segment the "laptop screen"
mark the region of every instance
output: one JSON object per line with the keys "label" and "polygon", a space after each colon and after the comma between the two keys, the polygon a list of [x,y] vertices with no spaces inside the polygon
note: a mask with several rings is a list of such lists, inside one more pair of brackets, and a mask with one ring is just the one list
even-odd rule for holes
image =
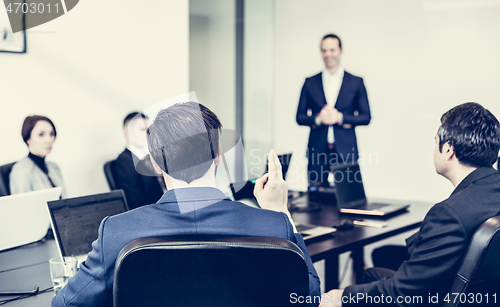
{"label": "laptop screen", "polygon": [[47,202],[55,235],[60,249],[63,256],[76,256],[89,253],[92,249],[91,245],[98,237],[98,229],[101,222],[106,216],[110,216],[125,212],[128,210],[125,198],[122,190],[118,190],[107,193]]}
{"label": "laptop screen", "polygon": [[[230,188],[234,198],[234,200],[239,200],[249,198],[251,199],[254,198],[253,194],[255,183],[258,178],[254,178],[246,181],[247,182],[235,182],[230,184]],[[292,152],[288,154],[278,155],[278,158],[282,167],[282,176],[285,181],[286,176],[292,156]],[[266,160],[266,166],[264,174],[268,172],[268,167],[269,163]]]}
{"label": "laptop screen", "polygon": [[363,185],[359,164],[355,163],[353,164],[346,164],[337,166],[333,168],[333,175],[336,188],[337,206],[340,208],[351,207],[366,204],[366,197]]}

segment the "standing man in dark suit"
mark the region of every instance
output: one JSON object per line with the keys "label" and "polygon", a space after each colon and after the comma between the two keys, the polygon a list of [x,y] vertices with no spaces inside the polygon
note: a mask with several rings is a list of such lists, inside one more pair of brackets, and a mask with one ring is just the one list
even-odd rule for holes
{"label": "standing man in dark suit", "polygon": [[[404,306],[428,305],[429,298],[437,296],[440,301],[430,305],[442,306],[465,254],[470,241],[477,228],[488,219],[500,213],[500,175],[492,166],[497,159],[500,147],[500,123],[490,112],[477,103],[465,103],[450,110],[441,117],[441,123],[436,136],[436,146],[434,152],[434,162],[436,171],[450,181],[455,189],[449,198],[433,206],[427,214],[418,232],[406,239],[409,260],[403,262],[396,272],[388,269],[372,268],[365,271],[364,284],[349,286],[342,290],[333,290],[324,296],[321,306],[325,307],[342,306],[373,306],[366,298],[369,296],[379,301]],[[404,298],[418,298],[409,304]]]}
{"label": "standing man in dark suit", "polygon": [[370,110],[366,90],[362,78],[353,75],[345,71],[340,62],[342,51],[342,46],[340,38],[333,34],[328,34],[321,40],[321,51],[325,66],[325,70],[316,75],[306,79],[302,89],[296,117],[297,124],[311,127],[307,150],[309,182],[320,182],[326,185],[331,166],[340,163],[358,161],[358,151],[355,131],[355,127],[359,125],[368,125],[371,119]]}
{"label": "standing man in dark suit", "polygon": [[[129,209],[133,209],[148,204],[155,203],[164,194],[160,184],[159,177],[155,176],[153,168],[150,161],[147,145],[146,131],[148,126],[146,115],[138,112],[134,112],[127,115],[124,121],[124,133],[126,138],[127,146],[114,162],[114,176],[118,188],[124,191]],[[143,171],[149,168],[150,176],[144,175],[145,171],[138,172],[135,164],[138,164]]]}

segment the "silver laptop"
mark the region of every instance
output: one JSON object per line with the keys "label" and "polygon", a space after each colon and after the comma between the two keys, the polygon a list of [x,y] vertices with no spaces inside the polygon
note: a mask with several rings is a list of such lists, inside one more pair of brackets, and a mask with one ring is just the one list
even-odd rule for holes
{"label": "silver laptop", "polygon": [[0,197],[0,234],[0,251],[3,250],[20,246],[38,241],[45,237],[50,226],[50,219],[46,209],[47,201],[59,199],[62,191],[62,187],[56,187],[48,189]]}
{"label": "silver laptop", "polygon": [[336,166],[332,168],[333,175],[336,191],[337,207],[341,213],[361,215],[376,216],[382,217],[392,215],[406,211],[409,205],[397,205],[385,203],[372,203],[368,202],[365,193],[360,168],[358,163],[351,163]]}
{"label": "silver laptop", "polygon": [[101,222],[105,217],[114,215],[128,211],[128,207],[122,190],[117,190],[106,193],[66,199],[51,201],[47,203],[50,215],[50,219],[56,240],[61,256],[75,256],[78,260],[79,264],[86,260],[87,255],[92,249],[91,243],[98,238],[98,230]]}

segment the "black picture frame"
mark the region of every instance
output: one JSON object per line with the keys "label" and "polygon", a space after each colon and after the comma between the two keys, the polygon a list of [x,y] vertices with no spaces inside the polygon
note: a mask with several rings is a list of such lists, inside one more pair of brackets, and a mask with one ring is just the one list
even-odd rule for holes
{"label": "black picture frame", "polygon": [[[7,53],[17,53],[21,54],[27,52],[26,26],[26,13],[18,14],[19,18],[22,18],[22,22],[23,30],[15,33],[13,33],[7,12],[5,10],[5,14],[0,14],[0,52]],[[4,5],[0,5],[1,9],[5,9]],[[27,1],[23,0],[21,1],[24,3]]]}

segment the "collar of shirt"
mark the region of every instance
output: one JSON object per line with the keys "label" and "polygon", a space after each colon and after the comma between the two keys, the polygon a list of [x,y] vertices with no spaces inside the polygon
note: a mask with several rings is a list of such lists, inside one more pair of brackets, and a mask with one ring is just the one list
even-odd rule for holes
{"label": "collar of shirt", "polygon": [[127,146],[127,150],[128,149],[140,160],[144,159],[149,153],[147,149],[148,148],[139,148],[131,146]]}
{"label": "collar of shirt", "polygon": [[459,192],[465,189],[469,185],[474,183],[479,180],[492,175],[496,175],[499,173],[492,167],[479,167],[463,179],[457,186],[452,193],[450,197]]}
{"label": "collar of shirt", "polygon": [[214,187],[186,187],[184,188],[177,188],[168,190],[158,201],[157,204],[177,203],[181,214],[188,213],[200,209],[222,201],[223,200],[229,200],[227,196],[220,190]]}
{"label": "collar of shirt", "polygon": [[322,72],[322,77],[324,81],[329,80],[332,78],[337,78],[341,80],[342,80],[345,72],[344,68],[341,65],[334,74],[329,74],[331,73],[327,70],[325,68]]}

